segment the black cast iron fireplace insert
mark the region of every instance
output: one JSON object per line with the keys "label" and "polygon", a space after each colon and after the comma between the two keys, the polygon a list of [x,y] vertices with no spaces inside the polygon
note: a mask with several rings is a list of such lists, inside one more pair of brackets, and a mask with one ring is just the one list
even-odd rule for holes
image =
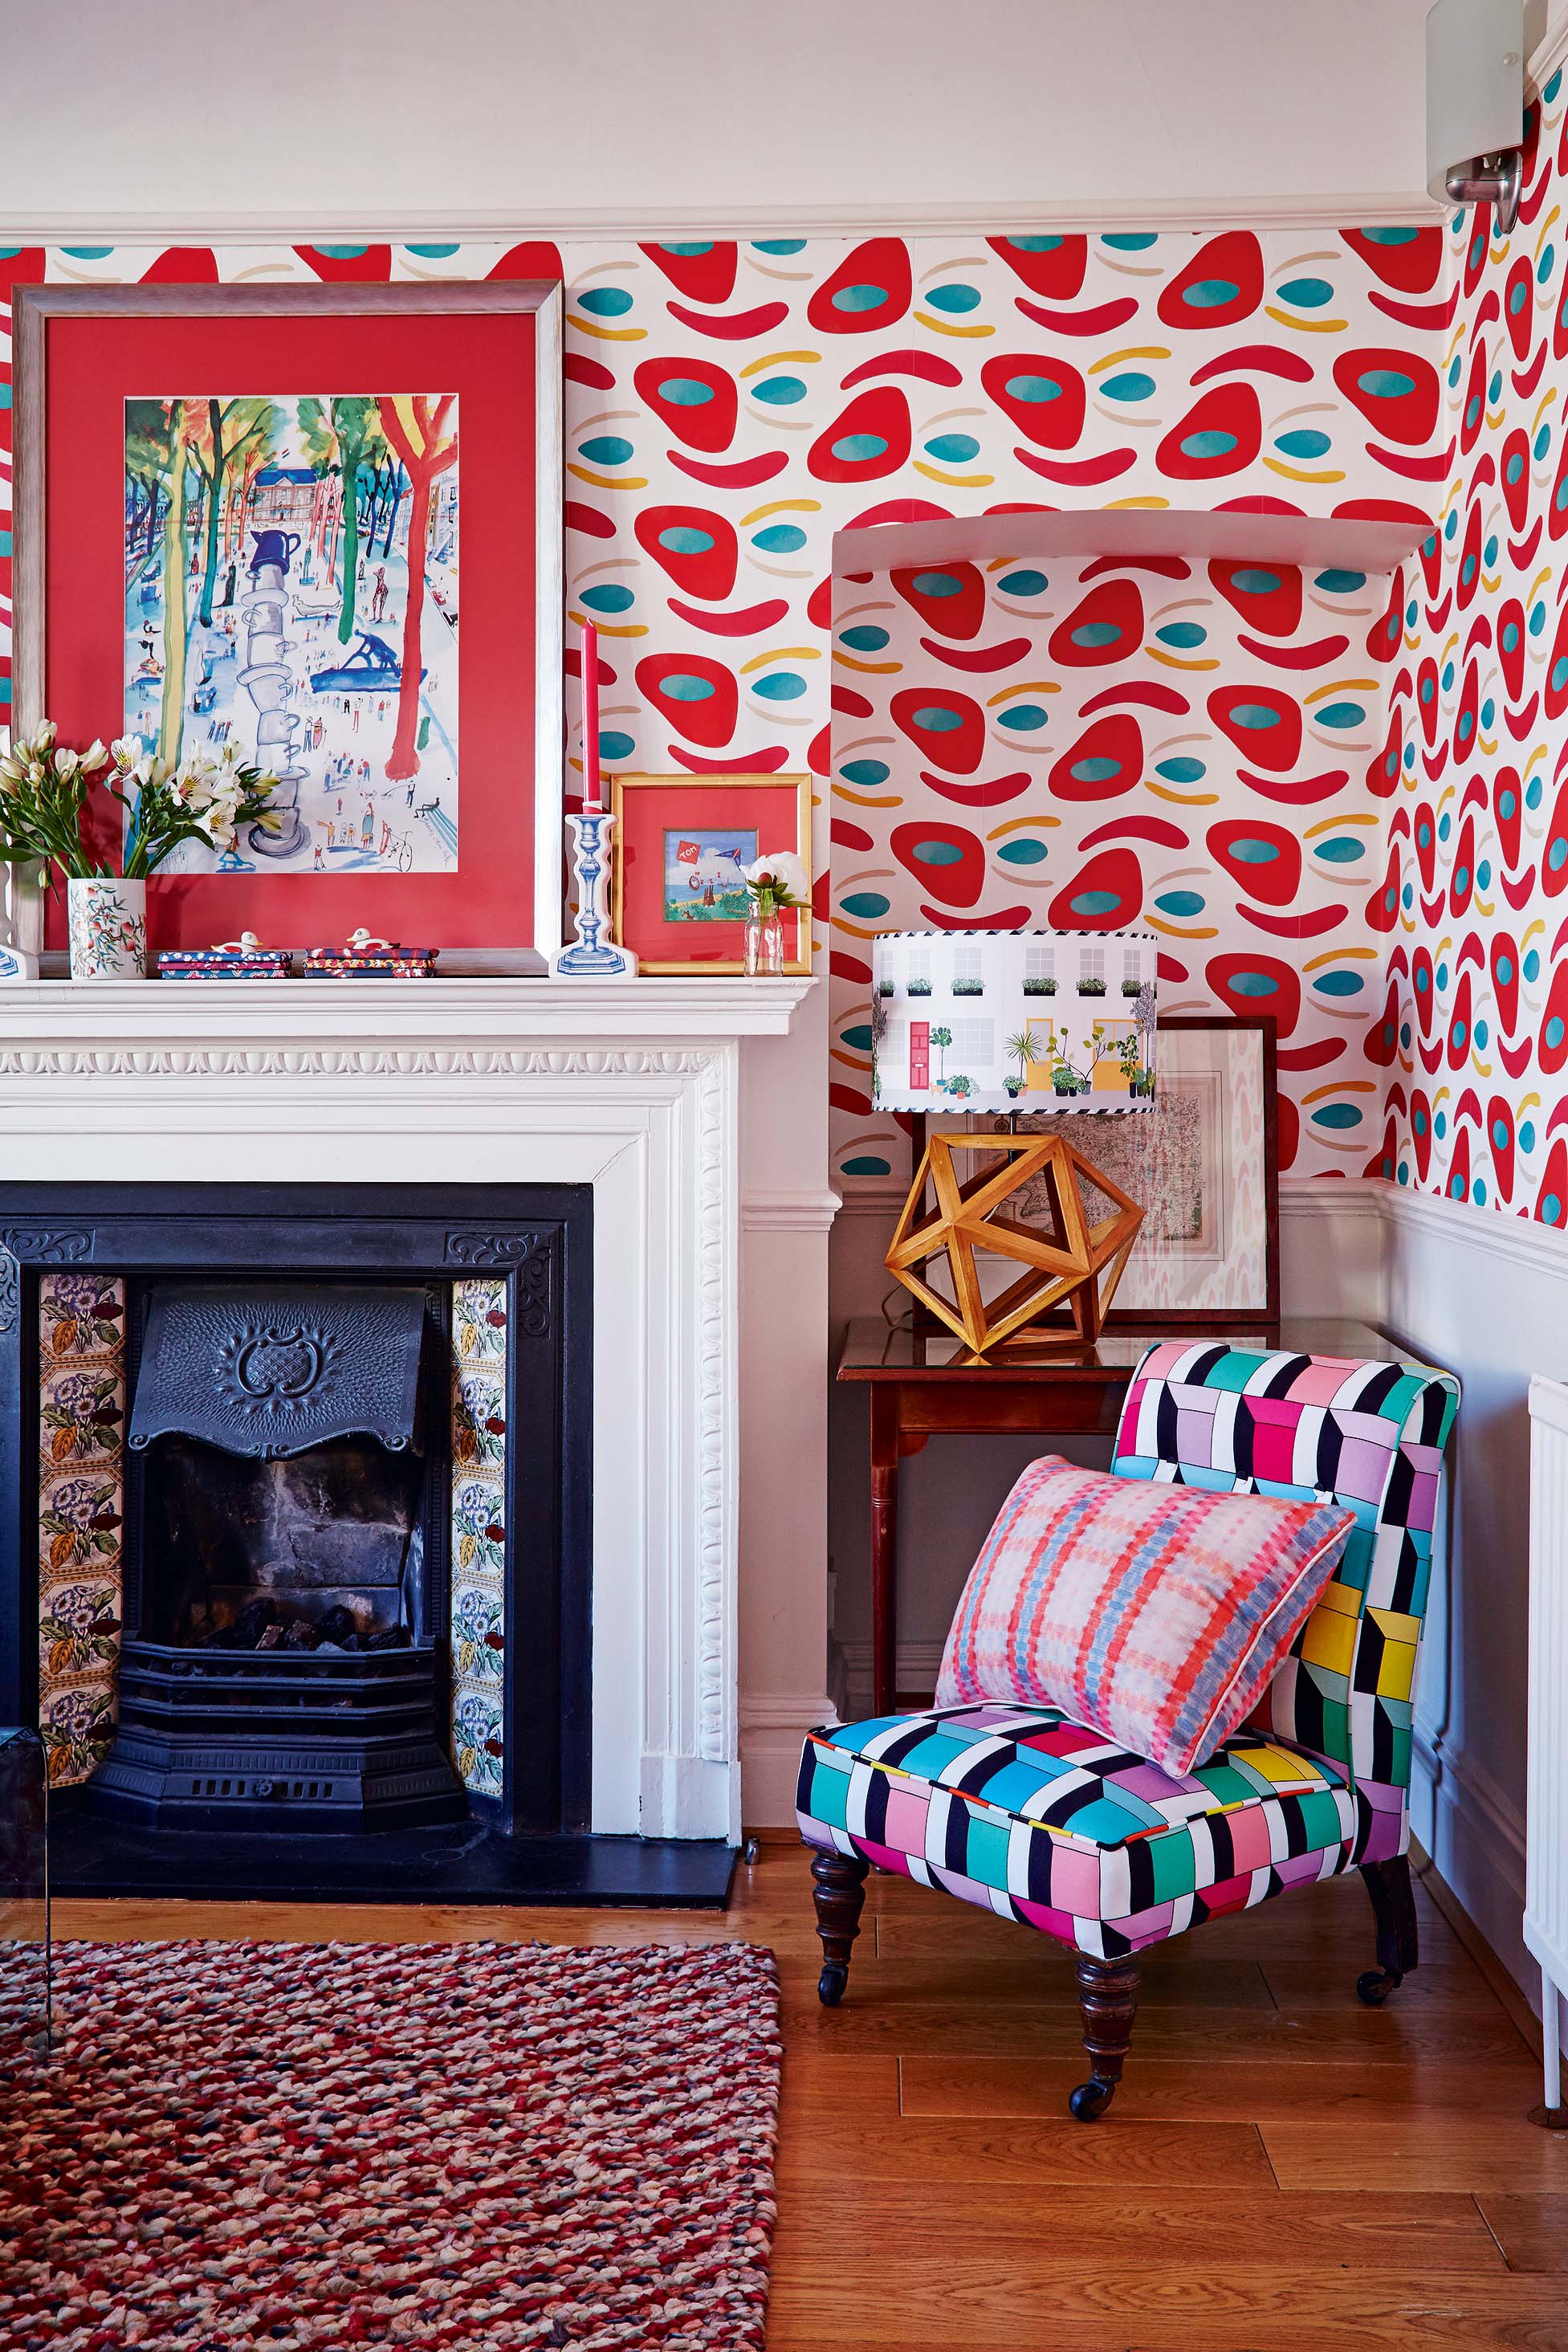
{"label": "black cast iron fireplace insert", "polygon": [[[57,1893],[271,1895],[310,1900],[724,1903],[734,1857],[722,1844],[591,1835],[591,1190],[589,1186],[96,1184],[0,1184],[0,1723],[39,1719],[40,1285],[66,1270],[104,1269],[123,1282],[126,1404],[120,1702],[111,1767],[51,1800],[51,1872]],[[484,1276],[506,1283],[504,1766],[488,1797],[463,1786],[453,1769],[447,1516],[446,1311],[454,1285]],[[361,1352],[369,1385],[350,1394],[354,1318],[376,1334]],[[181,1374],[180,1346],[206,1331]]]}

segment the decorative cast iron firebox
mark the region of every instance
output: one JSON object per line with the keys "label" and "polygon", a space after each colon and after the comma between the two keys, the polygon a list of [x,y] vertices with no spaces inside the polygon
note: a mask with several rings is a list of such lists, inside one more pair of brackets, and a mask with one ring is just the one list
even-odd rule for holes
{"label": "decorative cast iron firebox", "polygon": [[[30,1721],[44,1675],[43,1727],[59,1781],[85,1778],[89,1806],[136,1823],[264,1832],[409,1827],[472,1816],[497,1830],[547,1832],[586,1825],[589,1759],[588,1468],[591,1196],[587,1188],[209,1188],[84,1186],[0,1189],[0,1704]],[[31,1635],[33,1559],[40,1560],[45,1654]],[[101,1696],[118,1680],[112,1724]]]}

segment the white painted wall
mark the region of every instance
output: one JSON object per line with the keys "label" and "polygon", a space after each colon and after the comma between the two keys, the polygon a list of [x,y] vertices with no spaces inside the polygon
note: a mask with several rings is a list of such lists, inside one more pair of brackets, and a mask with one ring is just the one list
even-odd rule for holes
{"label": "white painted wall", "polygon": [[1327,223],[1394,216],[1424,203],[1424,0],[1301,0],[1267,8],[1247,0],[794,0],[787,11],[741,0],[270,0],[256,17],[203,0],[73,0],[66,9],[18,5],[5,11],[0,226],[25,233],[106,230],[128,242],[134,224],[208,239],[293,224],[303,236],[512,222],[547,235],[556,224],[698,220],[720,228],[785,217],[794,228],[864,218],[1028,225],[1042,213],[1106,225],[1133,216],[1199,225],[1212,209],[1263,226],[1280,204],[1318,198]]}

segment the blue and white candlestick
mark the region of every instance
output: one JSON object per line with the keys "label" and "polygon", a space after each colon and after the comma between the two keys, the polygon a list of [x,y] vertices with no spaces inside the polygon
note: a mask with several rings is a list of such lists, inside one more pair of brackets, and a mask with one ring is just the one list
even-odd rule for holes
{"label": "blue and white candlestick", "polygon": [[574,977],[632,977],[638,972],[638,959],[630,950],[613,943],[607,903],[609,849],[608,835],[615,817],[608,810],[585,808],[581,814],[567,815],[574,838],[573,868],[577,885],[576,939],[555,953],[551,967],[553,974]]}

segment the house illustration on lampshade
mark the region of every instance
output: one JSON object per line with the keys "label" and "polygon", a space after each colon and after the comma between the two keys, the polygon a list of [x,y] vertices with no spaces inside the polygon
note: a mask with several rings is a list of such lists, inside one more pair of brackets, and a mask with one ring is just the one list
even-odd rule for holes
{"label": "house illustration on lampshade", "polygon": [[1132,1112],[1153,1105],[1157,1013],[1157,941],[1144,932],[902,931],[879,934],[873,949],[872,1095],[880,1110],[929,1110],[945,1108]]}

